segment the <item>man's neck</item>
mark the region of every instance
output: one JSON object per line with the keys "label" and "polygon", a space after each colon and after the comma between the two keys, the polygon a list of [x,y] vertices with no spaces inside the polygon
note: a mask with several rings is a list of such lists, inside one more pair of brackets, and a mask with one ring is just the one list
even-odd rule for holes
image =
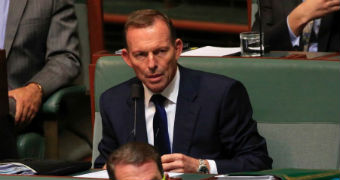
{"label": "man's neck", "polygon": [[149,89],[146,87],[144,83],[143,83],[145,102],[145,103],[147,106],[153,94],[160,94],[167,98],[170,101],[174,103],[178,102],[177,101],[178,91],[179,91],[180,73],[179,69],[177,66],[176,73],[173,79],[163,91],[159,93],[154,93]]}

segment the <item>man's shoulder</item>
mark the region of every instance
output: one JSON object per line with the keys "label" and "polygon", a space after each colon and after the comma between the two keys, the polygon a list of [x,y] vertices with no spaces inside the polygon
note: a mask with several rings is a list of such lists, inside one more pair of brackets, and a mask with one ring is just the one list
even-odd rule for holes
{"label": "man's shoulder", "polygon": [[[245,89],[242,83],[239,81],[230,77],[224,75],[208,72],[197,70],[185,68],[180,68],[182,69],[181,78],[181,86],[187,90],[189,89],[190,90],[198,92],[201,94],[205,94],[210,96],[210,98],[213,94],[215,96],[220,96],[220,95],[230,91],[232,89],[239,89],[237,90]],[[211,92],[215,93],[211,94]]]}
{"label": "man's shoulder", "polygon": [[181,69],[182,72],[184,76],[191,76],[195,78],[197,78],[201,80],[213,83],[215,83],[215,81],[223,83],[233,83],[238,81],[228,76],[215,73],[208,72],[194,69],[188,68],[182,66]]}
{"label": "man's shoulder", "polygon": [[119,84],[112,87],[104,91],[101,95],[101,99],[109,99],[116,98],[114,99],[121,98],[125,98],[129,96],[130,96],[130,88],[133,83],[138,81],[136,77],[132,78]]}

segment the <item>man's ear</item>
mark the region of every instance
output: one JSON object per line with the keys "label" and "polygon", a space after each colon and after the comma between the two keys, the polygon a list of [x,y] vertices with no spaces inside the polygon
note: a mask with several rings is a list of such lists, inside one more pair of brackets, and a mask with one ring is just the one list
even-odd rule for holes
{"label": "man's ear", "polygon": [[132,67],[131,60],[129,56],[128,50],[124,48],[123,50],[122,48],[122,52],[121,56],[124,60],[126,63],[127,64],[131,67]]}
{"label": "man's ear", "polygon": [[175,46],[176,54],[176,58],[177,60],[180,56],[182,52],[183,47],[183,43],[181,39],[177,38],[175,41]]}

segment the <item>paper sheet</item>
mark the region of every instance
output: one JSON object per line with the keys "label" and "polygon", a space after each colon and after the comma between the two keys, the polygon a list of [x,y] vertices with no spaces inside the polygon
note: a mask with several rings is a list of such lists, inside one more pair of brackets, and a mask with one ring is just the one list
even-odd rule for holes
{"label": "paper sheet", "polygon": [[74,176],[75,177],[90,178],[96,178],[109,179],[109,177],[107,171],[108,170],[101,170],[99,171],[93,172],[85,174]]}
{"label": "paper sheet", "polygon": [[259,176],[236,176],[220,175],[216,175],[218,176],[214,176],[219,180],[275,180],[275,177],[271,175]]}
{"label": "paper sheet", "polygon": [[188,51],[182,53],[181,56],[215,56],[220,57],[233,54],[240,52],[240,47],[220,47],[207,46]]}

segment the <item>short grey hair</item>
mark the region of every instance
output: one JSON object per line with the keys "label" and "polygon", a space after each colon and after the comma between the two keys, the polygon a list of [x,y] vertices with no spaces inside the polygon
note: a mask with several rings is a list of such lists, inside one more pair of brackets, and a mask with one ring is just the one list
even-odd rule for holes
{"label": "short grey hair", "polygon": [[115,173],[114,171],[115,165],[121,164],[125,164],[140,165],[148,161],[152,161],[156,163],[159,171],[162,176],[164,172],[163,170],[160,156],[156,149],[151,145],[146,143],[138,142],[130,142],[124,145],[123,145],[114,151],[109,157],[107,161],[107,168],[109,176],[111,180],[116,180]]}

